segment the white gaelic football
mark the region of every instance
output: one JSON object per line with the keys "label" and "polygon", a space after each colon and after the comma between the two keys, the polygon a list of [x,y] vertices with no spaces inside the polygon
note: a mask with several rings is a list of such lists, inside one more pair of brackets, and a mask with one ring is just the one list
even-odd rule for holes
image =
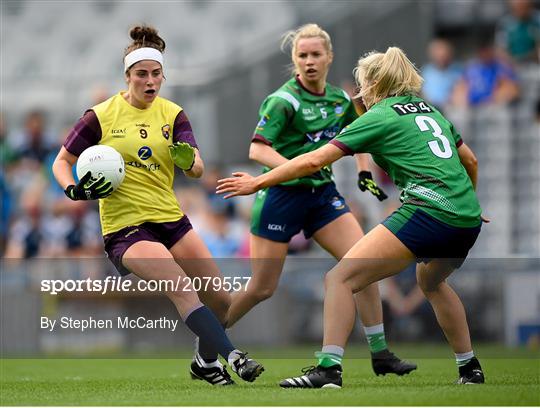
{"label": "white gaelic football", "polygon": [[102,176],[112,184],[114,191],[118,188],[122,182],[125,176],[125,172],[124,161],[120,153],[112,147],[104,145],[94,145],[83,151],[76,164],[76,170],[77,176],[80,180],[89,170],[93,179],[97,179]]}

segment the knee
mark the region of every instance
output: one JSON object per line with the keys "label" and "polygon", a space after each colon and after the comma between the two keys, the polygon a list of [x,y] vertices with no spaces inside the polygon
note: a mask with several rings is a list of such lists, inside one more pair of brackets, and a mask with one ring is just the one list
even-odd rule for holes
{"label": "knee", "polygon": [[362,290],[371,283],[364,279],[364,275],[360,274],[356,274],[346,273],[342,270],[336,268],[329,271],[326,275],[324,281],[325,291],[328,291],[330,287],[334,287],[338,286],[347,289],[354,294]]}
{"label": "knee", "polygon": [[214,291],[208,290],[198,292],[198,295],[201,301],[209,308],[210,308],[219,320],[223,320],[227,313],[231,304],[231,296],[228,292],[224,291]]}
{"label": "knee", "polygon": [[325,291],[327,290],[329,286],[331,286],[334,281],[334,277],[330,275],[332,274],[331,272],[327,272],[324,278],[324,285]]}
{"label": "knee", "polygon": [[434,293],[439,289],[442,282],[437,282],[433,280],[427,279],[418,279],[418,284],[420,288],[426,297],[427,298]]}
{"label": "knee", "polygon": [[166,296],[178,307],[182,307],[196,304],[202,302],[196,292],[192,291],[191,292],[178,290],[179,291],[173,291],[165,292]]}
{"label": "knee", "polygon": [[268,299],[273,296],[274,292],[275,292],[275,288],[265,287],[266,288],[259,289],[255,296],[258,302],[260,302]]}
{"label": "knee", "polygon": [[210,307],[217,317],[221,319],[225,317],[230,307],[231,303],[231,297],[229,293],[219,293],[219,295],[215,297],[211,303]]}
{"label": "knee", "polygon": [[248,289],[248,294],[258,302],[261,302],[268,299],[273,296],[274,293],[276,288],[274,287],[266,286],[262,286],[264,287],[253,287]]}
{"label": "knee", "polygon": [[346,283],[335,271],[331,270],[325,275],[324,282],[325,290],[329,288],[329,287],[337,284]]}

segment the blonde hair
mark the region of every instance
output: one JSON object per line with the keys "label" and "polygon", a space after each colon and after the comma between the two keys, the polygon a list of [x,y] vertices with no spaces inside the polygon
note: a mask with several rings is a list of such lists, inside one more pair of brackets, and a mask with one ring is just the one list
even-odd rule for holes
{"label": "blonde hair", "polygon": [[[285,51],[287,47],[291,46],[291,60],[294,61],[298,42],[302,39],[309,38],[319,38],[323,40],[323,44],[328,54],[332,54],[333,50],[330,35],[318,25],[314,23],[308,23],[294,30],[290,30],[283,35],[281,46],[281,50]],[[291,68],[294,74],[295,71],[294,63]]]}
{"label": "blonde hair", "polygon": [[373,51],[360,58],[353,72],[356,82],[361,87],[363,83],[367,84],[360,91],[356,97],[362,97],[367,108],[389,96],[398,96],[412,94],[419,94],[422,86],[423,80],[414,64],[410,61],[402,50],[397,47],[390,47],[383,53]]}

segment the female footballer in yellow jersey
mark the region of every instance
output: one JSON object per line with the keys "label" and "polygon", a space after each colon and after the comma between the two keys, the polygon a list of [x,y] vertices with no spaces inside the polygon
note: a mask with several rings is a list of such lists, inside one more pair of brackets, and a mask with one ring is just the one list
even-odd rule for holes
{"label": "female footballer in yellow jersey", "polygon": [[[187,176],[199,179],[205,169],[189,121],[181,107],[172,102],[158,96],[163,79],[163,52],[166,44],[153,27],[137,26],[130,30],[132,42],[124,52],[124,72],[128,89],[89,109],[71,130],[53,165],[54,176],[71,200],[99,199],[100,216],[106,253],[122,275],[133,273],[144,280],[173,280],[185,277],[222,277],[209,251],[179,207],[173,191],[174,165],[182,169]],[[239,376],[246,381],[253,381],[263,370],[262,366],[232,346],[222,326],[230,303],[230,295],[226,290],[200,292],[201,300],[196,291],[174,291],[166,292],[186,324],[199,338],[199,349],[191,365],[191,376],[216,385],[225,385],[234,383],[217,358],[218,353],[224,357]],[[113,147],[124,157],[126,173],[124,181],[113,195],[110,183],[102,178],[92,179],[89,171],[77,184],[73,179],[71,168],[85,149],[97,143]]]}

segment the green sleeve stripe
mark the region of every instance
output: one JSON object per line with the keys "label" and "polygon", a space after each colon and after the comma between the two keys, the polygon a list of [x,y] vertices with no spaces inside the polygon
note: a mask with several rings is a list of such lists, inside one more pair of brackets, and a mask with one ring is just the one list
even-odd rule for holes
{"label": "green sleeve stripe", "polygon": [[270,97],[278,97],[283,99],[289,102],[293,107],[295,111],[298,111],[300,104],[300,103],[295,97],[288,93],[283,91],[278,91],[270,95]]}
{"label": "green sleeve stripe", "polygon": [[351,99],[347,92],[344,90],[342,90],[343,94],[348,101],[351,101]]}

